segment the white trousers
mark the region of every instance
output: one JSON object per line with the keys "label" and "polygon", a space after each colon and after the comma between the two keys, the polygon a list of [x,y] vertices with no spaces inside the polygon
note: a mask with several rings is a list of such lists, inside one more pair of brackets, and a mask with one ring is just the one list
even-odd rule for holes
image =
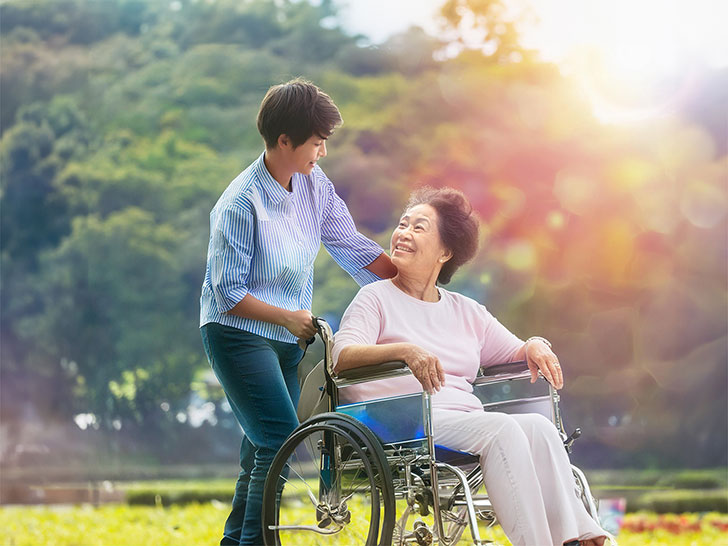
{"label": "white trousers", "polygon": [[510,415],[492,412],[467,412],[435,409],[433,419],[436,444],[479,456],[486,489],[500,524],[513,546],[562,546],[564,542],[598,537],[606,534],[589,515],[578,496],[567,453],[556,428],[551,421],[539,414]]}

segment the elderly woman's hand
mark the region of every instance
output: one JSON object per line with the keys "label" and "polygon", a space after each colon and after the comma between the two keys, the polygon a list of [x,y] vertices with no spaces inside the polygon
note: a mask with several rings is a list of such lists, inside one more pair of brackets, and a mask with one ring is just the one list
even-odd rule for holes
{"label": "elderly woman's hand", "polygon": [[561,368],[556,355],[546,343],[540,339],[536,338],[528,341],[525,348],[526,359],[531,375],[531,382],[533,383],[537,380],[539,370],[550,384],[551,383],[557,390],[563,388],[563,376]]}
{"label": "elderly woman's hand", "polygon": [[413,344],[408,344],[407,349],[404,356],[404,360],[414,375],[422,385],[424,390],[431,394],[440,390],[445,382],[445,375],[441,364],[438,358],[432,354],[418,346]]}

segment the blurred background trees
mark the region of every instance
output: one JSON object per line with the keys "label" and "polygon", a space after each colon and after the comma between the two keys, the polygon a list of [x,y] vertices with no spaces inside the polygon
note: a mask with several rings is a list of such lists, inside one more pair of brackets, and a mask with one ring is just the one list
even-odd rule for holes
{"label": "blurred background trees", "polygon": [[[42,430],[97,427],[157,454],[166,449],[149,438],[172,438],[182,446],[191,425],[223,426],[226,406],[210,377],[198,333],[198,300],[205,262],[209,211],[221,191],[263,148],[254,124],[258,105],[268,86],[301,75],[320,85],[338,103],[346,123],[331,140],[330,154],[323,164],[361,229],[384,244],[410,190],[423,184],[460,187],[472,200],[483,220],[483,251],[451,284],[489,307],[508,327],[524,338],[536,333],[551,338],[567,367],[566,416],[588,432],[575,456],[582,466],[698,466],[726,464],[727,300],[725,71],[700,71],[675,111],[635,126],[601,123],[579,91],[555,66],[540,61],[523,47],[501,1],[447,0],[441,10],[449,41],[413,28],[379,45],[369,45],[339,28],[333,2],[245,1],[33,0],[0,3],[1,264],[2,294],[0,301],[3,458],[23,442],[44,440]],[[335,324],[358,288],[323,253],[317,263],[314,310]]]}

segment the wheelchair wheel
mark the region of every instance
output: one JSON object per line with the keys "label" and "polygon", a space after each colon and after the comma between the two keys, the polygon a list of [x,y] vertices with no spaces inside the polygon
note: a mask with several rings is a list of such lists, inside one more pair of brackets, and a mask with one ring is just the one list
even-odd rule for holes
{"label": "wheelchair wheel", "polygon": [[351,433],[334,423],[321,422],[300,426],[286,441],[274,458],[266,480],[263,499],[263,528],[265,543],[269,546],[309,544],[314,545],[351,544],[376,546],[379,532],[380,516],[380,497],[372,464],[364,449]]}
{"label": "wheelchair wheel", "polygon": [[376,543],[382,546],[391,546],[395,523],[396,508],[394,486],[394,478],[382,445],[377,436],[365,425],[353,417],[343,413],[329,412],[316,415],[305,422],[302,426],[307,426],[311,424],[325,422],[346,430],[363,448],[370,461],[375,477],[375,481],[383,508],[383,515],[380,519],[379,541]]}

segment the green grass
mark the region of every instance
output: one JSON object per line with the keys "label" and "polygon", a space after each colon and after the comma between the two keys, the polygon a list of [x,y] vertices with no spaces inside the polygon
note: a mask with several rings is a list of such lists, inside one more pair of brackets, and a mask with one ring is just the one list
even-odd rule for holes
{"label": "green grass", "polygon": [[[190,504],[165,508],[121,505],[106,505],[96,508],[88,506],[72,507],[26,507],[14,506],[0,508],[0,543],[4,546],[117,546],[166,546],[214,544],[219,542],[221,529],[228,512],[228,505],[217,502],[202,504]],[[701,518],[696,515],[680,516],[679,520],[694,526],[697,521],[699,529],[676,533],[660,525],[650,524],[647,532],[622,532],[619,537],[619,546],[635,546],[647,544],[654,546],[728,546],[728,531],[721,530],[718,524],[728,525],[726,515],[710,514]],[[483,533],[504,546],[508,544],[500,528]],[[652,514],[643,513],[628,516],[628,518],[644,518],[648,523],[665,521]],[[296,541],[296,546],[310,546],[315,542],[302,538]],[[469,544],[469,532],[465,532],[461,545]],[[336,546],[361,546],[343,542],[336,542]]]}
{"label": "green grass", "polygon": [[[218,544],[234,487],[234,475],[229,478],[161,480],[106,483],[124,494],[127,504],[92,506],[0,506],[0,546],[111,546],[132,544],[143,546]],[[633,546],[647,544],[658,546],[728,546],[728,492],[725,469],[692,471],[592,471],[587,475],[597,497],[625,496],[629,499],[628,511],[641,510],[636,514],[628,514],[625,521],[629,523],[619,538],[619,546]],[[484,536],[505,546],[509,544],[499,527],[482,531]],[[670,514],[659,516],[654,513],[711,512],[724,512],[707,516]],[[676,534],[672,525],[663,524],[676,519],[689,522]],[[316,542],[301,535],[293,542],[298,546],[313,546]],[[340,534],[334,544],[338,546],[359,546],[347,543]],[[469,530],[460,545],[469,544]]]}

